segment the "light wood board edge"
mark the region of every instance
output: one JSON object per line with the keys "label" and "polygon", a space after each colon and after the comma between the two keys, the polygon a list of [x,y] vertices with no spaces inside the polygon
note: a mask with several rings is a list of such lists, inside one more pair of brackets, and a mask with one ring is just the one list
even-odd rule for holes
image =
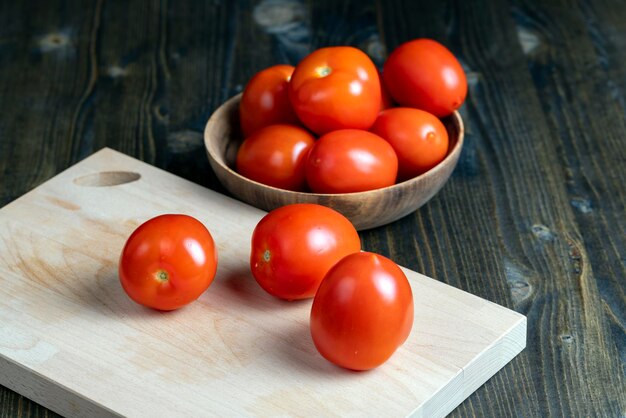
{"label": "light wood board edge", "polygon": [[86,398],[70,389],[59,384],[31,369],[17,363],[0,353],[0,370],[3,377],[3,385],[20,394],[65,417],[76,417],[109,418],[122,416],[102,405]]}
{"label": "light wood board edge", "polygon": [[[475,357],[466,367],[462,368],[461,373],[451,380],[452,382],[443,387],[424,404],[419,407],[408,416],[412,418],[430,418],[445,417],[464,401],[526,348],[527,328],[527,318],[521,314],[519,319],[510,329],[491,345]],[[474,374],[478,377],[471,380],[466,377]],[[465,386],[464,390],[458,389]]]}

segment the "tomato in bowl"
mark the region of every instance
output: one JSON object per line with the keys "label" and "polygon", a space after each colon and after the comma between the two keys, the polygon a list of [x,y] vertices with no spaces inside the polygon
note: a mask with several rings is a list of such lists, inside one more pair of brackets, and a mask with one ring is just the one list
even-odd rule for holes
{"label": "tomato in bowl", "polygon": [[447,154],[441,162],[423,174],[389,186],[373,190],[349,193],[315,193],[286,190],[270,186],[248,179],[236,171],[235,164],[237,152],[244,139],[241,131],[239,117],[239,106],[241,98],[241,93],[226,101],[210,117],[204,130],[204,142],[210,164],[219,180],[235,198],[267,211],[292,203],[312,203],[324,205],[336,210],[348,218],[358,230],[365,230],[390,223],[413,212],[430,200],[443,186],[449,178],[457,163],[462,149],[464,137],[464,127],[460,114],[456,111],[441,120],[447,131],[449,139]]}

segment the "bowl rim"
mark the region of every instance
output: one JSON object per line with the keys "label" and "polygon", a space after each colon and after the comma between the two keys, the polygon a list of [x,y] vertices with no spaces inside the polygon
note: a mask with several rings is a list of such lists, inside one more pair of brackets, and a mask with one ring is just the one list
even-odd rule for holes
{"label": "bowl rim", "polygon": [[240,174],[219,159],[214,154],[214,147],[210,147],[211,140],[208,133],[210,125],[215,124],[215,118],[217,114],[223,112],[226,106],[232,106],[241,100],[242,93],[239,93],[222,103],[210,116],[205,126],[204,133],[204,140],[205,148],[210,159],[221,167],[229,174],[257,187],[274,193],[279,192],[296,197],[303,196],[325,198],[342,198],[360,197],[378,194],[382,192],[410,188],[413,184],[437,175],[448,163],[455,161],[462,148],[464,141],[464,124],[460,113],[456,110],[448,116],[452,118],[453,123],[457,126],[458,132],[458,138],[453,148],[449,150],[445,158],[434,167],[427,171],[417,176],[395,184],[381,188],[365,191],[345,193],[319,193],[295,191],[289,190],[267,185],[248,178]]}

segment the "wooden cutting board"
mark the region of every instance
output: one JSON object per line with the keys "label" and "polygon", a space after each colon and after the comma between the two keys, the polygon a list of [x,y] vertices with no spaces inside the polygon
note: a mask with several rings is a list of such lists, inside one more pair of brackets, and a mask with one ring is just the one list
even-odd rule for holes
{"label": "wooden cutting board", "polygon": [[[331,365],[316,352],[308,328],[310,301],[284,302],[267,295],[255,282],[248,269],[250,235],[264,212],[106,148],[74,166],[0,210],[0,383],[66,416],[326,416],[444,416],[526,347],[526,318],[518,313],[406,269],[415,298],[415,323],[410,337],[386,364],[370,372],[351,372]],[[210,229],[217,244],[220,258],[217,276],[210,288],[194,303],[177,311],[164,313],[146,309],[132,302],[122,290],[117,275],[118,258],[126,238],[141,222],[162,213],[186,213],[199,219]]]}

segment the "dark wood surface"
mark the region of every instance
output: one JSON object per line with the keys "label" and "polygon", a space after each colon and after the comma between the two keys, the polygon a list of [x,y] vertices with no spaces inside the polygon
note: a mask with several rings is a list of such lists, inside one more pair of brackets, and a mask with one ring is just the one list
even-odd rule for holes
{"label": "dark wood surface", "polygon": [[[457,169],[444,189],[422,209],[391,225],[362,233],[365,249],[377,251],[414,270],[521,312],[528,317],[528,348],[463,403],[451,416],[490,417],[626,417],[626,3],[620,0],[538,1],[511,0],[437,1],[314,1],[280,0],[246,1],[25,1],[0,0],[0,207],[106,145],[206,186],[223,191],[211,171],[202,144],[202,129],[213,109],[240,90],[254,72],[276,63],[295,63],[314,48],[329,45],[353,45],[364,49],[379,66],[390,49],[411,38],[430,37],[443,42],[460,58],[468,74],[470,93],[462,112],[466,125],[466,143]],[[52,412],[0,386],[0,417],[56,416]]]}

